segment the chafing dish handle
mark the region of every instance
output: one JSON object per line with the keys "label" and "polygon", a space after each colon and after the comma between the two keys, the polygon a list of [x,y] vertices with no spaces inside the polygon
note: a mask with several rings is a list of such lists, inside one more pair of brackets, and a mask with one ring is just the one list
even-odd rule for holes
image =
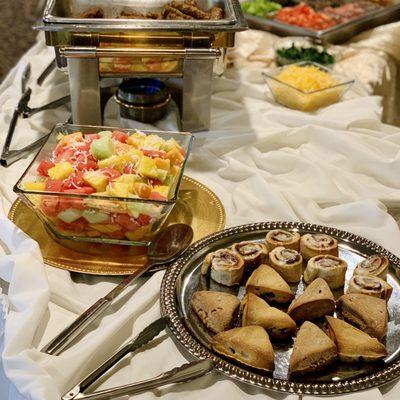
{"label": "chafing dish handle", "polygon": [[143,57],[160,56],[165,57],[167,56],[179,58],[194,59],[211,59],[221,57],[221,49],[205,48],[194,48],[172,49],[137,48],[110,48],[88,47],[63,47],[59,49],[60,56],[68,58],[104,58],[123,57]]}

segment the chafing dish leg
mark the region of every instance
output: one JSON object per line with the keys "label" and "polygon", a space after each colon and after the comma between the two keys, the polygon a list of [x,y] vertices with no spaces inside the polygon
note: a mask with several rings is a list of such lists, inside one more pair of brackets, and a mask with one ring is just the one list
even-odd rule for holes
{"label": "chafing dish leg", "polygon": [[101,125],[102,121],[100,101],[99,68],[98,59],[96,58],[87,59],[79,58],[68,58],[68,66],[71,100],[71,105],[73,121],[75,124],[90,125]]}
{"label": "chafing dish leg", "polygon": [[210,125],[210,111],[211,93],[213,66],[214,60],[210,59],[201,60],[194,59],[186,59],[184,62],[184,72],[182,92],[182,126],[183,130],[192,132],[199,131],[208,130]]}

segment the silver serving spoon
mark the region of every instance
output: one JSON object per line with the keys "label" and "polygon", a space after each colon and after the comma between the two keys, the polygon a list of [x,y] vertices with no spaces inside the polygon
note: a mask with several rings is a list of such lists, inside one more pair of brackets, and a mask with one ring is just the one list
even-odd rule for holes
{"label": "silver serving spoon", "polygon": [[193,230],[189,225],[183,224],[175,224],[169,226],[164,230],[154,239],[149,247],[148,254],[148,264],[122,280],[120,284],[113,289],[105,296],[101,298],[82,314],[42,349],[40,351],[53,355],[57,355],[77,337],[87,326],[107,309],[109,308],[113,300],[117,298],[129,285],[155,265],[165,264],[174,260],[182,254],[190,244],[193,238]]}

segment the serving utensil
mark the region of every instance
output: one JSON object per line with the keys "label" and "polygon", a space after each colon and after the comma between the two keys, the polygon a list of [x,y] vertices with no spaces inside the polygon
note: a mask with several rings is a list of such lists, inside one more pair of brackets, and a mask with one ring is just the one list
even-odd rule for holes
{"label": "serving utensil", "polygon": [[152,267],[156,265],[165,264],[174,260],[178,257],[185,251],[192,241],[193,237],[193,230],[189,225],[183,224],[175,224],[169,226],[158,235],[152,242],[149,247],[148,254],[148,262],[146,266],[136,271],[132,274],[126,277],[112,290],[105,296],[97,301],[66,328],[40,351],[53,355],[59,355],[65,347],[94,320],[111,306],[112,301],[120,296],[128,286]]}
{"label": "serving utensil", "polygon": [[110,399],[129,394],[133,394],[152,389],[168,384],[174,383],[185,382],[205,374],[213,369],[213,362],[210,360],[197,361],[185,364],[181,366],[168,371],[150,379],[135,383],[99,391],[88,394],[83,394],[88,388],[126,355],[130,353],[134,352],[151,341],[163,330],[167,327],[169,319],[165,317],[155,321],[145,328],[136,338],[131,340],[95,370],[92,372],[62,397],[62,400],[87,399]]}

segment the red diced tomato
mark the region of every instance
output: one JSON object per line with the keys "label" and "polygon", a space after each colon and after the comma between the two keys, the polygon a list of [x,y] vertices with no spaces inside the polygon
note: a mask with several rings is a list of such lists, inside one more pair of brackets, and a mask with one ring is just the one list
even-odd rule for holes
{"label": "red diced tomato", "polygon": [[46,178],[45,189],[46,191],[51,192],[61,192],[63,183],[63,181],[59,180],[53,180],[48,178],[47,180]]}
{"label": "red diced tomato", "polygon": [[124,228],[129,231],[132,231],[138,228],[140,226],[127,214],[116,214],[114,217],[115,222]]}
{"label": "red diced tomato", "polygon": [[103,168],[105,169],[101,169],[100,172],[109,178],[111,181],[121,176],[121,174],[118,170],[111,168]]}
{"label": "red diced tomato", "polygon": [[42,176],[48,176],[48,170],[53,167],[54,167],[55,164],[49,160],[44,160],[40,162],[37,168],[37,172]]}
{"label": "red diced tomato", "polygon": [[166,200],[166,197],[162,196],[160,193],[154,191],[150,193],[149,199],[155,200],[159,200],[163,201]]}
{"label": "red diced tomato", "polygon": [[152,157],[154,158],[157,157],[164,159],[166,158],[166,152],[162,150],[152,150],[143,148],[139,149],[142,151],[145,156]]}
{"label": "red diced tomato", "polygon": [[149,224],[151,219],[151,217],[147,215],[141,214],[139,214],[138,219],[137,217],[136,222],[141,226],[145,226]]}
{"label": "red diced tomato", "polygon": [[126,142],[128,138],[128,135],[124,132],[119,131],[115,130],[112,134],[112,138],[119,141],[123,143],[127,143]]}

